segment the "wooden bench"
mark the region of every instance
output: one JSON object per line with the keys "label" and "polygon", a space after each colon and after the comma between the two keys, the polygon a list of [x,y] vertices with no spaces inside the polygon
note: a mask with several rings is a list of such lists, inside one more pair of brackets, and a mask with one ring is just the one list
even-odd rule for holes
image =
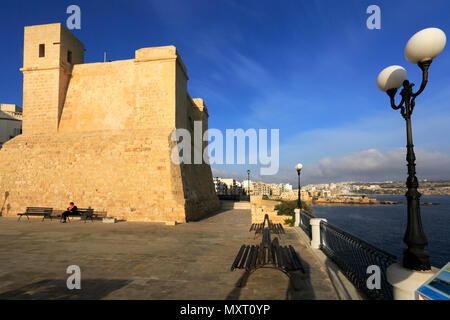
{"label": "wooden bench", "polygon": [[[245,269],[246,273],[246,277],[241,278],[241,282],[248,277],[250,273],[260,268],[269,267],[278,269],[290,277],[292,272],[299,271],[305,274],[305,272],[300,259],[296,251],[291,245],[285,246],[281,246],[277,237],[271,240],[271,231],[279,232],[279,229],[269,228],[273,225],[266,214],[263,225],[262,240],[259,245],[242,245],[231,267],[231,271],[238,269]],[[265,227],[266,219],[268,223]]]}
{"label": "wooden bench", "polygon": [[92,217],[94,219],[99,219],[99,220],[104,218],[107,217],[107,212],[105,211],[95,211]]}
{"label": "wooden bench", "polygon": [[49,218],[52,219],[53,208],[41,207],[27,207],[26,212],[16,214],[19,216],[18,220],[19,222],[22,217],[22,216],[26,216],[29,221],[29,216],[41,216],[43,217],[42,221],[44,221],[45,218]]}
{"label": "wooden bench", "polygon": [[[92,208],[78,208],[76,212],[72,212],[67,216],[67,220],[70,221],[70,217],[80,217],[80,219],[85,221],[85,224],[88,219],[90,219],[92,223],[94,219],[101,219],[107,216],[107,212],[103,211],[99,212],[94,212],[96,211]],[[62,216],[61,214],[61,218],[62,220]]]}
{"label": "wooden bench", "polygon": [[300,260],[295,250],[291,245],[287,246],[280,246],[278,238],[274,238],[271,242],[270,237],[270,233],[267,227],[264,233],[262,242],[258,245],[242,245],[232,265],[231,270],[240,269],[245,269],[247,271],[252,271],[267,266],[271,266],[276,268],[287,274],[293,271],[300,271],[304,272],[304,270]]}
{"label": "wooden bench", "polygon": [[249,231],[255,231],[255,238],[257,234],[262,234],[264,230],[266,227],[266,223],[267,221],[267,226],[272,233],[280,235],[285,233],[284,229],[281,223],[272,223],[269,219],[268,214],[266,214],[264,218],[264,219],[263,223],[253,223],[251,226]]}
{"label": "wooden bench", "polygon": [[[73,212],[70,212],[67,216],[67,221],[70,221],[70,217],[80,217],[80,219],[85,221],[85,224],[88,219],[90,219],[93,223],[94,209],[90,208],[77,208],[77,211]],[[60,222],[63,218],[63,215],[61,213],[61,217]]]}

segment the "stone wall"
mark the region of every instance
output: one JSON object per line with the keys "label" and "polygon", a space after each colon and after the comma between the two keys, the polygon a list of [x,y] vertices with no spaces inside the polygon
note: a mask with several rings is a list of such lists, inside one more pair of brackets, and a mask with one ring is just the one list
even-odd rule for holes
{"label": "stone wall", "polygon": [[284,216],[279,216],[277,211],[275,210],[275,206],[279,204],[279,201],[267,200],[263,200],[261,196],[250,196],[251,214],[252,219],[252,223],[262,223],[266,214],[268,214],[270,220],[274,223],[280,223],[285,226],[287,224],[283,221],[290,217]]}
{"label": "stone wall", "polygon": [[[202,100],[192,100],[187,92],[187,72],[174,46],[153,48],[145,48],[136,51],[135,59],[105,63],[74,64],[69,67],[61,62],[62,68],[43,69],[38,65],[26,68],[24,64],[24,134],[6,143],[0,151],[0,194],[8,194],[5,215],[14,215],[25,210],[29,206],[46,206],[64,210],[70,201],[74,201],[78,207],[90,207],[107,211],[109,216],[136,221],[169,221],[184,222],[198,219],[220,208],[220,203],[215,193],[210,166],[204,163],[195,165],[182,164],[176,166],[171,160],[171,153],[175,143],[171,139],[172,132],[178,128],[190,128],[194,120],[206,119],[206,131],[208,112]],[[29,38],[34,34],[44,37],[52,30],[60,34],[61,48],[71,48],[72,38],[59,29],[44,25],[45,32],[38,32],[36,26],[25,40],[36,44],[45,40]],[[61,53],[58,59],[66,59],[65,55]],[[25,50],[32,50],[26,42]]]}

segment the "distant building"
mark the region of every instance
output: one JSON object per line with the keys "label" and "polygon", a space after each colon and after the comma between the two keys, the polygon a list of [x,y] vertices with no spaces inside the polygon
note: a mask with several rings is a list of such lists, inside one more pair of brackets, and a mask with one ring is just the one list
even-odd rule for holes
{"label": "distant building", "polygon": [[281,193],[280,198],[283,200],[290,201],[288,200],[293,200],[297,199],[298,195],[292,191],[286,191]]}
{"label": "distant building", "polygon": [[234,179],[228,179],[216,177],[214,179],[214,183],[217,196],[218,195],[242,195],[243,191],[242,184]]}
{"label": "distant building", "polygon": [[327,198],[331,197],[331,191],[329,190],[323,190],[322,193],[322,197]]}
{"label": "distant building", "polygon": [[22,108],[12,104],[0,104],[0,148],[2,144],[22,133]]}
{"label": "distant building", "polygon": [[271,195],[276,196],[280,196],[282,193],[283,189],[283,185],[281,184],[272,184],[270,185]]}
{"label": "distant building", "polygon": [[[294,189],[293,191],[283,193],[282,198],[288,200],[297,200],[298,198],[298,189]],[[311,201],[312,199],[311,192],[307,191],[308,190],[301,189],[301,200],[304,201]],[[289,194],[289,198],[288,196]]]}
{"label": "distant building", "polygon": [[332,197],[335,197],[340,196],[340,190],[331,190],[330,192]]}
{"label": "distant building", "polygon": [[243,180],[241,184],[244,192],[248,195],[250,194],[253,188],[252,189],[252,184],[253,184],[251,180]]}
{"label": "distant building", "polygon": [[216,194],[219,195],[226,195],[227,193],[227,188],[228,190],[227,184],[221,181],[221,179],[217,177],[216,176],[213,180],[215,188]]}
{"label": "distant building", "polygon": [[257,182],[253,184],[253,189],[254,189],[252,194],[255,195],[263,195],[270,196],[271,194],[271,189],[270,185],[267,184],[262,182]]}
{"label": "distant building", "polygon": [[[301,200],[306,201],[310,201],[312,198],[309,193],[309,192],[305,190],[301,190]],[[298,194],[298,188],[295,193]]]}

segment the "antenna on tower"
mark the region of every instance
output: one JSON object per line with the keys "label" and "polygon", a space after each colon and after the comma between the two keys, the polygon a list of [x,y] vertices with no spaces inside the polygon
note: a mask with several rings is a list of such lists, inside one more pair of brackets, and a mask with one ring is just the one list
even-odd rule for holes
{"label": "antenna on tower", "polygon": [[104,53],[104,62],[106,62],[106,50]]}

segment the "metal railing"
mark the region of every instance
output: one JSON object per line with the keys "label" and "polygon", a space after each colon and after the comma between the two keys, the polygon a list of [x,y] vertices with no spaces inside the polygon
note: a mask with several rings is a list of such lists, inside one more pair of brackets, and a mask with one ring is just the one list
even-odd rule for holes
{"label": "metal railing", "polygon": [[301,227],[311,240],[312,236],[312,232],[310,222],[311,219],[314,218],[312,215],[307,212],[306,212],[303,210],[301,210],[300,213],[300,225]]}
{"label": "metal railing", "polygon": [[[341,270],[352,283],[370,299],[381,300],[393,300],[392,286],[388,282],[386,278],[386,269],[397,260],[396,257],[338,228],[323,221],[320,224],[321,249]],[[367,285],[367,280],[370,275],[367,271],[367,268],[372,265],[377,265],[380,269],[380,289],[369,289]]]}

